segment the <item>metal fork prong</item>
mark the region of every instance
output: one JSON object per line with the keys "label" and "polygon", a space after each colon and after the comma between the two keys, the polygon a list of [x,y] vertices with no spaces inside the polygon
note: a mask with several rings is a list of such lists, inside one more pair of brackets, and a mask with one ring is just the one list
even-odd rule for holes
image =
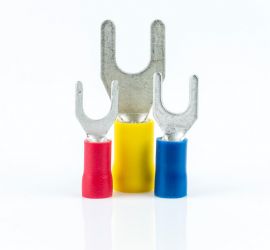
{"label": "metal fork prong", "polygon": [[161,20],[156,20],[152,23],[151,28],[151,61],[152,63],[158,61],[164,61],[165,55],[165,27]]}
{"label": "metal fork prong", "polygon": [[101,30],[101,66],[106,66],[110,65],[110,67],[112,63],[115,63],[115,27],[113,22],[109,20],[107,20],[102,23]]}

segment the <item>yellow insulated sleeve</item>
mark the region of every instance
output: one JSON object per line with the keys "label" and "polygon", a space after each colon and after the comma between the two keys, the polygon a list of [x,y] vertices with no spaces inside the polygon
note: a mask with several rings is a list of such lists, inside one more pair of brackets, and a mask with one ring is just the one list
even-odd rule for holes
{"label": "yellow insulated sleeve", "polygon": [[153,154],[154,132],[154,122],[152,120],[142,123],[124,123],[116,121],[114,125],[114,154],[113,177],[113,182],[114,190],[122,192],[132,193],[141,192],[148,192],[153,190],[154,184],[154,163]]}

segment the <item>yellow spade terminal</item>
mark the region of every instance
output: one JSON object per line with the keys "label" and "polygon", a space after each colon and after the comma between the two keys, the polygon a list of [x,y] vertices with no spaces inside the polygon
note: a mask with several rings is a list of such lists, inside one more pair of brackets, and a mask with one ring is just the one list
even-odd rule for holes
{"label": "yellow spade terminal", "polygon": [[154,184],[154,157],[153,153],[154,137],[154,122],[148,119],[148,115],[150,111],[153,101],[153,74],[157,72],[161,73],[164,78],[165,72],[165,29],[164,25],[161,21],[157,20],[152,23],[151,30],[151,59],[146,69],[139,73],[133,74],[129,74],[122,71],[116,63],[115,50],[115,26],[111,21],[107,20],[102,24],[101,31],[101,76],[108,94],[110,95],[111,91],[111,84],[112,80],[117,80],[119,87],[119,110],[118,119],[114,125],[114,149],[113,182],[114,190],[127,193],[148,192],[153,190]]}

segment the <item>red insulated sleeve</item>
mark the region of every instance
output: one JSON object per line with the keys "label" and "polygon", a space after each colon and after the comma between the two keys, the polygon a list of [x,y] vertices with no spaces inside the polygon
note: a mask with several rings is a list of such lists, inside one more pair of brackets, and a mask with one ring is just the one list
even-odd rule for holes
{"label": "red insulated sleeve", "polygon": [[111,142],[110,140],[103,142],[92,142],[85,140],[84,145],[84,172],[82,180],[82,196],[86,198],[106,198],[112,196],[112,185],[111,162]]}

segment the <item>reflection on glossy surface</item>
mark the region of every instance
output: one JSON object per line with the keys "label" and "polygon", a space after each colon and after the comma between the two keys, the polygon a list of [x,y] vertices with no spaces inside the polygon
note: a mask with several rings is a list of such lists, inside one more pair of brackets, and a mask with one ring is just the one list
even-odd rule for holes
{"label": "reflection on glossy surface", "polygon": [[165,199],[155,198],[155,205],[156,239],[156,250],[186,250],[186,222],[187,206],[186,199]]}
{"label": "reflection on glossy surface", "polygon": [[176,250],[186,250],[186,220],[187,206],[186,199],[162,199],[153,197],[152,194],[125,194],[115,193],[113,199],[103,199],[99,200],[83,199],[83,215],[85,227],[85,250]]}
{"label": "reflection on glossy surface", "polygon": [[112,216],[112,199],[108,199],[83,199],[82,203],[83,207],[83,214],[85,229],[85,250],[112,250],[112,232],[111,228]]}
{"label": "reflection on glossy surface", "polygon": [[154,199],[151,194],[123,194],[117,193],[113,200],[113,250],[154,250],[154,207]]}

